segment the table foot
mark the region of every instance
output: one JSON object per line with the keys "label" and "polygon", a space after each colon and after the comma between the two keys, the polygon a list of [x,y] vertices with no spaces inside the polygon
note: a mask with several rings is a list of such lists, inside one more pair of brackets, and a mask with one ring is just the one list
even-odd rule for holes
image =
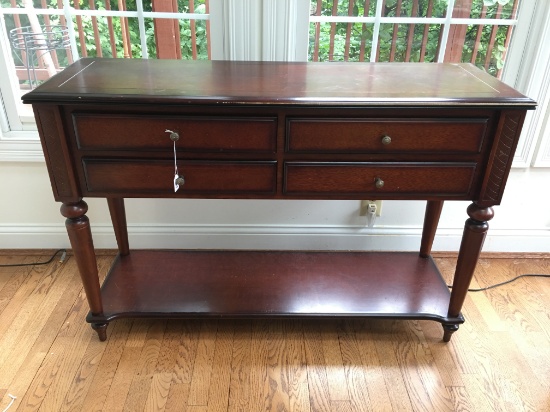
{"label": "table foot", "polygon": [[106,335],[108,323],[92,323],[91,325],[92,329],[96,331],[98,335],[100,341],[104,342],[107,338],[107,333]]}
{"label": "table foot", "polygon": [[455,332],[459,329],[459,325],[455,324],[446,324],[448,325],[443,325],[444,332],[443,339],[444,342],[449,342],[453,333]]}

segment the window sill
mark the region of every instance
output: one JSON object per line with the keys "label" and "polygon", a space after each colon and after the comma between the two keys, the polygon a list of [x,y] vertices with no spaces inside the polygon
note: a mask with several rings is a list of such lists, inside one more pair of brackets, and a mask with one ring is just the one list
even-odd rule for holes
{"label": "window sill", "polygon": [[35,131],[31,131],[9,132],[3,135],[0,135],[0,161],[5,162],[9,161],[26,162],[44,162],[44,157],[36,129]]}

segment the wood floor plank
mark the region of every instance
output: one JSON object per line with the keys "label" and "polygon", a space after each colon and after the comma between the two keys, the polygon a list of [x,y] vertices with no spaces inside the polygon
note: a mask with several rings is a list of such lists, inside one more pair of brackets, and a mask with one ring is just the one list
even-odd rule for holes
{"label": "wood floor plank", "polygon": [[63,355],[61,352],[57,351],[48,354],[48,355],[35,373],[34,380],[24,395],[18,399],[20,399],[18,409],[26,411],[38,411],[41,407],[46,394],[55,378],[58,372],[59,368],[58,366],[61,362]]}
{"label": "wood floor plank", "polygon": [[[60,330],[65,324],[65,320],[81,290],[81,284],[78,275],[72,275],[67,279],[68,286],[43,326],[38,337],[35,340],[25,359],[17,371],[9,386],[9,391],[18,394],[20,399],[26,393],[34,378],[36,373],[50,352],[49,351]],[[16,369],[16,366],[10,363],[10,368]],[[83,326],[83,322],[79,322],[79,326]]]}
{"label": "wood floor plank", "polygon": [[89,390],[92,385],[96,371],[97,371],[104,352],[105,352],[107,346],[103,344],[97,339],[92,338],[90,341],[78,368],[78,370],[75,374],[70,387],[65,396],[61,409],[67,411],[82,411],[82,405]]}
{"label": "wood floor plank", "polygon": [[454,387],[450,386],[449,389],[453,403],[455,411],[474,412],[478,409],[478,405],[473,405],[470,400],[470,395],[466,390],[464,386]]}
{"label": "wood floor plank", "polygon": [[129,388],[123,410],[127,412],[140,411],[144,410],[155,372],[166,325],[166,320],[156,322],[150,321],[147,322],[148,328],[147,334],[143,345],[141,348],[140,355],[135,367],[133,378]]}
{"label": "wood floor plank", "polygon": [[145,344],[148,332],[151,326],[152,320],[148,319],[134,319],[133,321],[131,333],[130,333],[126,342],[126,347],[138,348],[142,349]]}
{"label": "wood floor plank", "polygon": [[199,343],[197,349],[188,401],[188,405],[201,406],[207,406],[210,388],[216,343],[217,325],[217,321],[204,321],[201,326],[199,338]]}
{"label": "wood floor plank", "polygon": [[[286,411],[290,412],[437,411],[518,411],[541,412],[550,410],[550,315],[550,279],[523,278],[509,285],[467,296],[463,310],[466,322],[448,343],[442,343],[442,325],[429,321],[394,321],[366,319],[320,321],[316,320],[116,320],[109,325],[107,342],[100,342],[84,319],[89,310],[74,260],[71,256],[64,264],[54,263],[41,267],[0,269],[0,411],[9,405],[8,392],[18,397],[10,411],[154,411],[215,412]],[[505,259],[499,258],[482,259],[471,286],[500,282],[521,273],[549,273],[550,259]],[[437,258],[441,271],[446,278],[452,278],[454,258]],[[100,279],[106,275],[114,255],[106,253],[98,257]],[[16,260],[37,261],[44,255],[18,255]],[[0,263],[16,259],[0,253]]]}
{"label": "wood floor plank", "polygon": [[[10,304],[14,305],[18,302],[22,302],[25,297],[18,299],[14,296],[28,280],[28,278],[33,272],[32,267],[23,266],[21,267],[0,267],[0,319],[2,319],[2,313],[6,307]],[[20,257],[14,258],[4,257],[0,257],[0,261],[2,264],[31,263],[35,260],[33,255],[28,257]]]}
{"label": "wood floor plank", "polygon": [[123,412],[139,412],[144,411],[150,388],[151,388],[153,377],[152,375],[144,375],[146,376],[136,375],[131,384],[129,392],[125,402]]}
{"label": "wood floor plank", "polygon": [[[475,334],[475,345],[471,346],[473,350],[470,355],[476,361],[477,371],[475,375],[477,384],[482,388],[485,395],[497,410],[510,410],[510,396],[514,394],[515,383],[508,379],[509,368],[503,367],[503,363],[506,355],[501,344],[492,346],[491,342],[502,342],[503,339],[508,339],[508,335],[503,332],[490,332],[492,333]],[[471,389],[471,386],[466,389]]]}
{"label": "wood floor plank", "polygon": [[[74,336],[69,337],[58,335],[50,348],[46,357],[36,373],[35,377],[21,401],[21,405],[26,410],[59,410],[69,385],[68,378],[72,377],[71,372],[76,370],[85,351],[88,342],[92,336],[90,327],[83,321],[79,324],[75,323],[71,329],[74,329]],[[81,293],[70,310],[80,314],[82,320],[88,311],[84,304],[85,298]]]}
{"label": "wood floor plank", "polygon": [[286,358],[285,354],[286,350],[286,346],[282,321],[278,320],[269,323],[268,327],[267,346],[267,378],[269,381],[269,391],[266,398],[265,410],[270,411],[279,411],[284,410],[288,411],[290,408],[290,400],[288,390],[289,385]]}
{"label": "wood floor plank", "polygon": [[290,320],[283,323],[284,342],[286,347],[284,352],[287,369],[287,375],[286,380],[288,384],[289,409],[291,412],[310,411],[309,400],[309,394],[307,384],[307,363],[304,346],[303,323],[301,320]]}
{"label": "wood floor plank", "polygon": [[235,321],[233,325],[234,331],[232,346],[231,377],[230,384],[229,411],[234,412],[247,411],[250,386],[250,376],[249,371],[251,363],[252,339],[252,327],[251,322],[245,321]]}
{"label": "wood floor plank", "polygon": [[234,330],[232,322],[218,324],[218,331],[216,336],[215,349],[209,394],[208,395],[208,403],[207,408],[208,412],[216,412],[227,411],[229,406],[229,402],[231,378],[232,354],[232,349]]}
{"label": "wood floor plank", "polygon": [[131,321],[124,320],[113,325],[107,344],[103,343],[104,348],[98,369],[94,375],[90,386],[83,401],[83,410],[102,410],[108,394],[109,390],[112,385],[125,345],[131,326]]}
{"label": "wood floor plank", "polygon": [[429,321],[419,321],[419,324],[426,338],[426,341],[437,368],[439,372],[439,376],[443,384],[447,387],[460,387],[464,386],[462,379],[462,374],[460,369],[456,362],[456,358],[452,349],[454,346],[454,340],[448,343],[442,341],[442,334],[443,330],[441,326],[437,323]]}
{"label": "wood floor plank", "polygon": [[250,376],[248,394],[248,406],[249,410],[263,410],[265,407],[265,401],[269,392],[269,384],[267,368],[268,350],[268,328],[269,322],[262,320],[253,320],[252,324],[251,343],[252,341],[249,371]]}
{"label": "wood floor plank", "polygon": [[390,389],[388,393],[393,410],[402,411],[408,411],[413,410],[411,402],[415,402],[414,398],[409,397],[407,386],[405,381],[408,377],[403,372],[400,366],[393,343],[400,338],[392,331],[396,325],[402,325],[402,322],[392,321],[386,322],[373,322],[369,323],[371,335],[374,335],[376,350],[381,363],[382,372],[384,377],[385,386]]}
{"label": "wood floor plank", "polygon": [[465,394],[470,404],[474,406],[474,411],[480,410],[483,411],[499,411],[503,410],[497,401],[497,404],[491,399],[485,396],[484,385],[483,387],[482,382],[476,374],[466,374],[462,377],[465,384],[464,389]]}
{"label": "wood floor plank", "polygon": [[423,331],[418,321],[405,322],[408,331],[409,341],[414,343],[414,363],[415,367],[418,371],[422,384],[433,406],[436,411],[452,411],[453,408],[451,396],[448,389],[444,384],[436,364],[431,350],[427,342]]}
{"label": "wood floor plank", "polygon": [[[62,332],[64,327],[57,326],[58,334],[48,351],[33,380],[21,400],[20,406],[26,410],[60,410],[74,372],[76,371],[89,341],[92,336],[92,331],[86,323],[82,321],[77,323],[62,323],[70,333],[67,337]],[[68,313],[73,314],[83,321],[88,311],[85,296],[81,291],[77,297]]]}
{"label": "wood floor plank", "polygon": [[160,373],[155,373],[152,379],[148,395],[146,401],[144,411],[151,412],[164,412],[167,401],[172,380],[172,372],[162,372]]}
{"label": "wood floor plank", "polygon": [[333,401],[348,401],[350,400],[343,363],[342,356],[338,334],[338,322],[334,321],[321,322],[321,338],[324,356],[324,361],[327,378],[330,400]]}
{"label": "wood floor plank", "polygon": [[409,397],[418,410],[425,411],[437,411],[429,394],[424,385],[423,379],[423,369],[428,366],[422,363],[425,359],[421,345],[414,339],[410,339],[411,334],[405,333],[402,338],[397,338],[393,345],[397,361],[400,367],[403,378]]}
{"label": "wood floor plank", "polygon": [[307,322],[304,326],[304,334],[305,350],[307,365],[307,372],[309,387],[310,404],[313,411],[331,412],[331,402],[329,390],[329,385],[325,365],[325,356],[323,350],[323,344],[318,322]]}
{"label": "wood floor plank", "polygon": [[18,338],[24,327],[27,322],[32,321],[33,314],[38,314],[38,308],[47,295],[45,293],[41,293],[41,289],[49,289],[49,284],[52,280],[51,276],[53,268],[38,267],[40,269],[28,268],[29,272],[25,277],[25,281],[21,283],[0,315],[0,346],[6,349],[0,355],[0,365],[4,364],[13,347],[18,344]]}
{"label": "wood floor plank", "polygon": [[389,391],[394,389],[387,387],[385,382],[381,364],[376,348],[375,339],[379,337],[369,332],[369,322],[373,322],[366,320],[357,320],[354,326],[358,348],[361,359],[361,363],[365,377],[370,405],[373,411],[391,411],[392,407]]}
{"label": "wood floor plank", "polygon": [[59,411],[63,410],[63,402],[67,394],[71,387],[71,384],[86,350],[89,342],[92,337],[90,330],[86,328],[88,330],[83,330],[81,334],[77,335],[78,339],[62,337],[58,338],[66,342],[61,343],[58,348],[55,341],[51,351],[61,350],[62,354],[56,367],[57,372],[53,378],[51,385],[44,398],[41,405],[40,410],[49,411]]}
{"label": "wood floor plank", "polygon": [[174,370],[173,383],[179,384],[182,383],[190,383],[192,379],[194,363],[196,357],[201,323],[195,320],[182,322],[182,334],[179,342],[177,356],[174,366]]}
{"label": "wood floor plank", "polygon": [[171,382],[170,389],[168,395],[167,401],[165,407],[165,412],[179,412],[188,411],[187,403],[190,387],[190,383],[179,383]]}
{"label": "wood floor plank", "polygon": [[[521,354],[520,361],[522,375],[529,377],[535,377],[535,380],[549,388],[550,388],[550,344],[544,332],[535,332],[523,334],[514,334],[511,336],[518,349]],[[527,372],[524,368],[528,366],[531,372]]]}
{"label": "wood floor plank", "polygon": [[311,407],[310,400],[309,388],[307,383],[300,383],[299,387],[295,396],[291,397],[290,402],[290,412],[309,412],[315,410]]}
{"label": "wood floor plank", "polygon": [[[63,276],[62,270],[57,271],[55,267],[50,272],[46,273],[39,287],[46,289],[35,295],[43,295],[39,302],[32,299],[26,300],[30,305],[25,304],[20,312],[27,311],[32,315],[24,320],[18,316],[13,323],[18,323],[22,326],[18,327],[13,325],[6,334],[10,333],[14,338],[10,349],[10,344],[5,341],[1,344],[5,348],[5,352],[0,356],[0,368],[3,372],[0,376],[0,387],[7,387],[22,364],[41,333],[42,328],[57,305],[68,286],[68,282],[62,282],[58,280],[56,275]],[[8,359],[10,368],[6,364],[6,359]]]}
{"label": "wood floor plank", "polygon": [[142,348],[140,357],[138,362],[137,375],[152,377],[157,368],[158,358],[160,353],[166,327],[166,320],[162,320],[160,321],[148,321],[149,327],[147,334],[146,339]]}
{"label": "wood floor plank", "polygon": [[[500,329],[502,331],[511,325],[520,333],[532,331],[540,331],[537,324],[532,317],[528,310],[524,308],[522,299],[516,299],[514,292],[523,281],[519,279],[515,285],[505,285],[497,289],[491,289],[484,293],[500,319],[506,322],[507,326]],[[490,268],[483,266],[479,268],[480,277],[483,281],[482,286],[498,283],[498,279],[504,276],[510,279],[518,275],[513,266],[501,261],[497,261],[492,264]],[[501,273],[495,276],[495,270]],[[485,311],[478,307],[483,315]],[[481,296],[477,293],[472,296]]]}
{"label": "wood floor plank", "polygon": [[344,371],[346,379],[346,384],[350,398],[350,402],[351,410],[355,412],[372,411],[368,388],[364,372],[359,346],[353,325],[351,321],[341,322],[341,327],[338,332],[342,358],[344,367]]}
{"label": "wood floor plank", "polygon": [[124,406],[137,368],[142,349],[143,348],[127,346],[124,349],[111,385],[107,394],[104,406],[104,411],[116,412],[120,412],[124,410]]}
{"label": "wood floor plank", "polygon": [[331,401],[330,403],[331,409],[332,411],[337,412],[353,412],[351,401]]}

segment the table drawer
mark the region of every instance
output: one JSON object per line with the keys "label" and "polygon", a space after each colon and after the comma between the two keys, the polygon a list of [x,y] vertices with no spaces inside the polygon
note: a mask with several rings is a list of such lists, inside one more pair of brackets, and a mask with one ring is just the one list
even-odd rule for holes
{"label": "table drawer", "polygon": [[[241,161],[237,162],[226,161],[187,161],[178,163],[179,174],[184,177],[185,183],[181,185],[178,194],[192,193],[205,194],[273,194],[276,190],[276,162]],[[83,159],[83,164],[87,188],[90,193],[130,193],[134,196],[142,194],[149,194],[166,195],[174,192],[173,182],[174,172],[174,166],[173,161],[124,160],[98,159]]]}
{"label": "table drawer", "polygon": [[286,194],[337,195],[350,195],[354,196],[367,194],[371,195],[424,195],[465,196],[470,193],[476,168],[476,163],[418,163],[412,162],[390,163],[372,163],[360,162],[338,163],[308,162],[287,162],[285,166],[285,177],[284,190]]}
{"label": "table drawer", "polygon": [[287,151],[291,152],[378,153],[398,153],[419,152],[430,153],[434,152],[447,153],[479,153],[485,136],[489,118],[474,118],[464,119],[442,118],[402,119],[398,118],[384,119],[328,119],[294,118],[287,121]]}
{"label": "table drawer", "polygon": [[167,130],[176,131],[180,137],[176,144],[177,149],[188,151],[203,152],[262,152],[273,153],[276,149],[277,119],[268,117],[224,117],[206,116],[202,117],[174,116],[95,114],[73,113],[73,120],[78,148],[82,150],[151,150],[170,151],[174,149]]}

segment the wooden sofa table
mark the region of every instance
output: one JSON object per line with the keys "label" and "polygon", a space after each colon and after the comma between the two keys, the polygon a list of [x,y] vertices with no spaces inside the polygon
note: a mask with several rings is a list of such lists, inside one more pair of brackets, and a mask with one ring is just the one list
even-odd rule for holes
{"label": "wooden sofa table", "polygon": [[[104,341],[108,322],[123,317],[187,318],[196,317],[368,317],[435,320],[443,324],[445,342],[464,320],[461,310],[495,206],[500,203],[526,111],[535,107],[535,102],[469,64],[349,63],[282,63],[101,59],[81,59],[22,98],[33,106],[54,194],[61,207],[90,308],[88,320]],[[362,199],[427,200],[420,253],[348,252],[133,250],[129,249],[123,198]],[[470,204],[451,293],[430,256],[440,214],[445,200],[470,200]],[[100,286],[85,197],[106,197],[114,226],[119,253],[104,283]]]}

